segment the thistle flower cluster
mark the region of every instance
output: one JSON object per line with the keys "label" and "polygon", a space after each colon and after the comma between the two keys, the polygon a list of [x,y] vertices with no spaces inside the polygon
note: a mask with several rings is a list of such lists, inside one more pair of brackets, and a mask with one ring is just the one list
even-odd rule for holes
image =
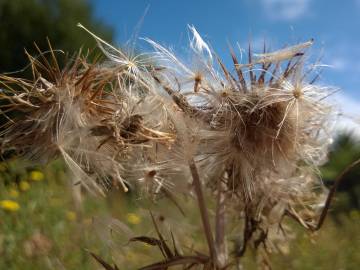
{"label": "thistle flower cluster", "polygon": [[[226,264],[227,252],[225,241],[226,217],[231,211],[242,225],[243,237],[236,253],[239,257],[245,252],[246,246],[259,247],[262,242],[268,248],[272,230],[281,228],[285,216],[291,217],[308,229],[314,228],[326,194],[317,172],[317,167],[323,163],[326,156],[329,139],[328,130],[331,109],[324,100],[330,92],[327,88],[314,84],[311,69],[305,70],[306,52],[313,40],[273,52],[268,52],[264,46],[263,54],[253,54],[249,45],[247,63],[240,61],[231,47],[230,53],[234,66],[229,70],[194,28],[190,27],[193,37],[190,43],[191,56],[190,64],[179,59],[169,50],[149,39],[145,39],[155,51],[142,54],[129,54],[115,48],[90,32],[107,58],[104,62],[80,54],[60,69],[52,49],[50,58],[41,53],[37,58],[29,56],[33,74],[33,81],[1,75],[2,90],[0,94],[3,104],[0,111],[8,118],[1,130],[1,150],[12,151],[31,159],[46,162],[59,156],[63,158],[79,183],[92,192],[104,194],[114,183],[125,190],[139,191],[139,195],[156,199],[182,194],[197,197],[210,251],[210,255],[219,269]],[[209,216],[203,193],[217,202],[215,241],[209,225]]]}

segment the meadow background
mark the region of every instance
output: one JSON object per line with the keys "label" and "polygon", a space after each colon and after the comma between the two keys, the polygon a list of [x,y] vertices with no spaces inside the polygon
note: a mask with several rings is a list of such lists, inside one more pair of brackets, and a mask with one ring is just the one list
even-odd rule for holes
{"label": "meadow background", "polygon": [[[71,180],[61,159],[46,165],[33,164],[26,160],[21,160],[5,152],[0,162],[0,269],[18,270],[35,269],[101,269],[99,265],[88,253],[93,252],[110,261],[121,262],[120,269],[132,269],[160,258],[160,254],[148,246],[126,241],[130,234],[153,231],[149,215],[141,210],[134,195],[130,193],[125,195],[115,188],[111,190],[106,198],[96,198],[90,195],[85,195],[80,206],[73,198]],[[26,68],[28,64],[23,49],[36,56],[34,41],[42,49],[47,49],[46,36],[50,39],[53,47],[71,53],[77,52],[81,46],[84,51],[95,48],[96,44],[88,35],[75,26],[79,21],[103,38],[120,46],[126,46],[122,29],[136,34],[154,30],[154,38],[158,35],[159,41],[170,42],[173,32],[166,34],[169,27],[152,19],[157,12],[163,12],[164,6],[159,7],[152,1],[134,4],[129,1],[117,1],[47,0],[0,0],[0,72],[17,72],[23,76],[30,76],[30,71]],[[288,224],[296,229],[296,239],[272,258],[274,269],[360,269],[360,168],[353,170],[341,184],[329,218],[322,230],[314,234],[305,232],[295,224]],[[360,158],[360,145],[357,131],[338,129],[328,163],[321,170],[321,175],[326,185],[331,186],[333,180],[340,171],[353,161]],[[299,14],[291,13],[291,9],[281,6],[282,0],[275,1],[281,8],[277,18],[268,17],[282,25],[296,25]],[[206,15],[201,14],[205,9],[195,4],[193,8],[198,11],[193,14],[194,19],[186,23],[195,23]],[[245,269],[255,269],[253,253],[248,252],[244,260]],[[311,1],[297,1],[293,3],[298,6],[299,12],[307,7]],[[223,28],[221,39],[225,40],[232,32]],[[343,120],[344,125],[356,127],[356,121]],[[188,207],[189,217],[195,221],[197,214]],[[349,87],[342,80],[334,78],[339,87]],[[274,8],[269,1],[262,1],[263,8]],[[336,65],[334,70],[324,76],[326,83],[336,70]],[[192,14],[187,13],[177,19],[180,23]],[[200,232],[195,230],[192,235],[193,239],[201,238]],[[209,26],[200,21],[200,26],[207,31]],[[118,11],[117,24],[113,23],[116,18],[111,14]],[[350,119],[354,120],[356,111],[352,112],[347,107],[346,112],[355,115]],[[213,29],[212,38],[221,34]],[[351,89],[357,88],[356,81],[352,81]],[[249,2],[244,0],[243,6],[248,8]],[[175,219],[171,222],[180,224],[181,220]],[[303,40],[303,35],[302,30],[297,32]],[[286,38],[283,33],[277,42]],[[134,36],[127,34],[128,40],[132,40]],[[345,89],[343,95],[352,96]],[[178,22],[172,29],[175,30],[180,26]],[[4,121],[3,115],[0,115],[0,124]],[[123,21],[128,17],[130,26]],[[222,49],[221,45],[217,43],[213,46]],[[174,6],[167,7],[174,13]],[[355,103],[357,93],[352,97]],[[253,24],[258,28],[263,24]],[[137,10],[132,13],[126,10]],[[158,29],[164,29],[162,34]],[[339,70],[340,76],[344,70]],[[146,21],[148,15],[150,22]]]}

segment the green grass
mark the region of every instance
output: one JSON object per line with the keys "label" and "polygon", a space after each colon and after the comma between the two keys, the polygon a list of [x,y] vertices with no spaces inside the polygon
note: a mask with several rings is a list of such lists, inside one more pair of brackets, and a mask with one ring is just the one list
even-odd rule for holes
{"label": "green grass", "polygon": [[[100,268],[87,251],[92,251],[110,262],[115,261],[121,269],[131,269],[151,263],[162,258],[156,248],[140,243],[128,243],[129,237],[141,235],[154,235],[154,230],[147,211],[139,209],[139,202],[132,203],[118,191],[112,191],[107,198],[84,197],[82,210],[76,209],[74,201],[67,183],[70,176],[66,175],[62,163],[57,161],[44,168],[37,168],[29,166],[23,162],[0,163],[0,200],[11,200],[19,205],[19,210],[10,211],[0,208],[0,269],[17,270],[62,269],[91,270]],[[338,222],[328,219],[323,230],[315,234],[308,234],[293,223],[297,238],[290,245],[289,253],[285,255],[272,254],[273,269],[358,269],[360,264],[360,212],[354,211],[347,215],[339,216]],[[166,231],[172,230],[184,242],[194,246],[200,250],[206,250],[200,229],[195,225],[198,213],[185,203],[183,206],[187,209],[188,218],[195,223],[186,225],[181,215],[171,207],[166,212]],[[246,269],[255,269],[255,259],[249,251],[243,261]],[[43,171],[45,178],[39,182],[31,180],[32,171]],[[30,186],[29,190],[21,191],[21,183],[28,182]]]}

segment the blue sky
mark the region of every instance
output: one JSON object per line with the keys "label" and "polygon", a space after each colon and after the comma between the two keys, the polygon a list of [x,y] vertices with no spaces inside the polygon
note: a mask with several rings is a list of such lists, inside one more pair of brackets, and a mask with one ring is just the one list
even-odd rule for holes
{"label": "blue sky", "polygon": [[[347,113],[360,113],[360,0],[259,0],[134,0],[91,0],[96,16],[115,28],[116,41],[119,45],[132,37],[137,31],[139,37],[148,37],[181,53],[187,45],[189,38],[188,24],[194,25],[205,40],[209,42],[218,54],[224,59],[225,63],[230,63],[227,41],[233,44],[239,43],[244,46],[250,38],[255,48],[261,48],[264,38],[272,49],[277,49],[287,44],[294,44],[314,38],[316,43],[311,51],[313,58],[323,54],[322,63],[331,66],[324,69],[322,74],[321,83],[336,86],[342,89],[338,98]],[[136,28],[142,20],[141,27]]]}

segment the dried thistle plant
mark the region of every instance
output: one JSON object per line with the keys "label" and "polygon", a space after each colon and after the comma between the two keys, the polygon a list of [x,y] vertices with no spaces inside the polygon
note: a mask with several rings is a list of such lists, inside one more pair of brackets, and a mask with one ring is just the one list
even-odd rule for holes
{"label": "dried thistle plant", "polygon": [[[60,70],[53,52],[49,60],[40,50],[40,58],[29,56],[34,78],[29,80],[2,75],[0,81],[3,89],[0,96],[5,102],[0,111],[9,119],[1,129],[1,148],[3,152],[12,150],[31,159],[47,161],[57,156],[63,157],[77,181],[93,192],[104,194],[112,183],[118,183],[125,190],[139,191],[139,196],[157,200],[164,197],[176,203],[176,198],[180,193],[196,199],[202,226],[209,250],[208,254],[181,254],[174,241],[174,251],[170,248],[154,222],[158,238],[144,236],[131,239],[160,247],[165,260],[141,269],[166,269],[171,266],[180,266],[184,269],[223,269],[236,268],[248,247],[258,251],[264,266],[269,268],[268,254],[288,240],[283,218],[290,217],[309,230],[318,230],[324,221],[334,190],[328,194],[321,181],[317,169],[325,160],[330,137],[328,127],[332,111],[325,101],[331,90],[315,84],[316,77],[310,78],[312,69],[306,70],[306,52],[313,40],[273,52],[268,52],[264,44],[263,54],[253,54],[249,45],[247,63],[240,63],[232,47],[229,52],[235,66],[229,70],[201,37],[193,26],[189,28],[194,37],[190,42],[192,64],[181,62],[172,52],[150,39],[145,39],[155,51],[140,55],[131,55],[115,48],[87,30],[96,40],[107,59],[92,61],[80,54]],[[242,235],[236,242],[233,251],[228,246],[230,230]],[[94,255],[106,269],[117,269],[112,267]]]}

